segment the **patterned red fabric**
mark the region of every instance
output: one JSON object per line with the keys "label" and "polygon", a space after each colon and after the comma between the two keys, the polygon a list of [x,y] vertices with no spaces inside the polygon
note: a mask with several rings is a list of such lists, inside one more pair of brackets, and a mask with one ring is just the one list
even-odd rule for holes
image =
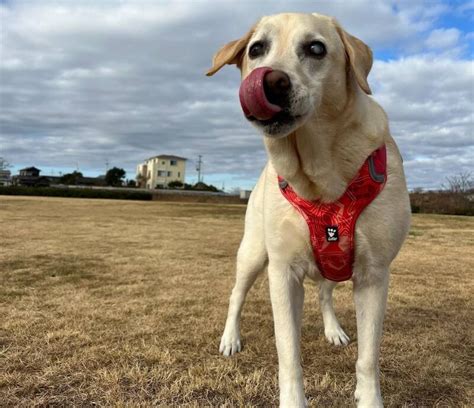
{"label": "patterned red fabric", "polygon": [[355,177],[349,184],[345,192],[337,201],[329,203],[323,203],[318,200],[312,201],[306,200],[298,196],[284,179],[278,177],[281,192],[285,197],[301,214],[308,224],[314,257],[320,271],[325,278],[337,282],[347,280],[352,277],[354,257],[355,226],[359,215],[383,189],[387,179],[386,160],[386,148],[384,144],[369,156],[360,169]]}

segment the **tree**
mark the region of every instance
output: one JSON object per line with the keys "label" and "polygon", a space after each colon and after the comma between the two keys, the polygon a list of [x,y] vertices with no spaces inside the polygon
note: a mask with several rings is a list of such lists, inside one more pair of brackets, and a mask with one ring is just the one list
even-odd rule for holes
{"label": "tree", "polygon": [[466,172],[461,172],[455,175],[446,177],[448,185],[447,186],[443,185],[443,187],[451,192],[456,193],[463,193],[468,192],[474,188],[474,180],[471,172],[465,171]]}
{"label": "tree", "polygon": [[126,174],[125,170],[121,168],[114,167],[107,171],[107,172],[105,176],[105,180],[107,185],[112,186],[122,186],[123,182],[123,180]]}
{"label": "tree", "polygon": [[0,158],[0,170],[6,170],[11,167],[12,167],[11,165],[5,158],[1,157]]}
{"label": "tree", "polygon": [[147,181],[149,180],[149,177],[142,174],[138,174],[136,177],[136,183],[139,188],[146,188]]}
{"label": "tree", "polygon": [[136,181],[132,179],[129,179],[127,182],[127,187],[137,187]]}
{"label": "tree", "polygon": [[181,188],[183,187],[183,183],[181,181],[177,180],[173,181],[172,181],[168,183],[168,187],[171,188]]}
{"label": "tree", "polygon": [[60,178],[60,182],[61,184],[70,185],[76,185],[80,182],[79,181],[83,176],[82,172],[77,171],[73,171],[75,172],[65,174]]}
{"label": "tree", "polygon": [[197,183],[192,187],[193,190],[206,191],[217,192],[221,192],[218,188],[212,185],[213,184],[208,185],[205,183],[201,181]]}

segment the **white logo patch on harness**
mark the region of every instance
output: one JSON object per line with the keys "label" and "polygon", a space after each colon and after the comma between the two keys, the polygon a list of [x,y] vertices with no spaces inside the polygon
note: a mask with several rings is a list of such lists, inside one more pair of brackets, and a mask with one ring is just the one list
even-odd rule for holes
{"label": "white logo patch on harness", "polygon": [[327,226],[326,229],[326,240],[329,242],[337,242],[339,238],[338,233],[338,227],[336,226]]}

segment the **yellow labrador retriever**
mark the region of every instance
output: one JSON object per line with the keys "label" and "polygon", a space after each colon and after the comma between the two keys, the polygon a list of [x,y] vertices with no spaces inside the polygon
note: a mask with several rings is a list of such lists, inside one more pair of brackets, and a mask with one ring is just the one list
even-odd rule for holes
{"label": "yellow labrador retriever", "polygon": [[390,134],[386,113],[371,97],[367,77],[372,65],[372,52],[365,43],[344,31],[333,18],[317,14],[292,14],[264,17],[240,39],[227,44],[216,53],[208,75],[213,75],[226,64],[236,64],[241,71],[243,81],[251,75],[257,76],[240,96],[244,112],[249,121],[262,133],[269,160],[250,198],[245,220],[245,232],[237,257],[236,283],[231,295],[228,315],[220,345],[220,352],[227,356],[241,351],[239,321],[245,297],[257,276],[267,264],[279,363],[280,406],[301,408],[306,404],[300,355],[300,329],[304,294],[303,281],[306,275],[320,282],[319,296],[326,338],[335,345],[346,345],[349,339],[338,322],[332,306],[332,293],[336,283],[323,278],[315,260],[307,223],[301,215],[282,194],[278,176],[285,180],[296,194],[303,199],[330,204],[342,196],[365,161],[380,146],[386,146],[386,182],[384,188],[359,216],[355,227],[352,276],[357,322],[358,356],[356,367],[357,384],[354,396],[359,407],[383,407],[379,381],[379,349],[386,303],[390,264],[397,254],[406,236],[410,221],[410,208],[402,162],[398,149]]}

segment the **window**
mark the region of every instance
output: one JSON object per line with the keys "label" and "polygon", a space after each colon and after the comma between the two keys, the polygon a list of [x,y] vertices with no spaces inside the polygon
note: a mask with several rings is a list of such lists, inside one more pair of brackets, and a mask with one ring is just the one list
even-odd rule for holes
{"label": "window", "polygon": [[178,177],[180,177],[180,172],[178,172]]}
{"label": "window", "polygon": [[164,161],[162,161],[162,165],[165,165],[167,163]]}
{"label": "window", "polygon": [[168,177],[171,177],[172,176],[172,172],[170,171],[168,171],[167,174]]}
{"label": "window", "polygon": [[177,166],[177,160],[170,160],[170,165],[173,166]]}
{"label": "window", "polygon": [[158,173],[158,177],[166,177],[168,172],[167,171],[159,170]]}

